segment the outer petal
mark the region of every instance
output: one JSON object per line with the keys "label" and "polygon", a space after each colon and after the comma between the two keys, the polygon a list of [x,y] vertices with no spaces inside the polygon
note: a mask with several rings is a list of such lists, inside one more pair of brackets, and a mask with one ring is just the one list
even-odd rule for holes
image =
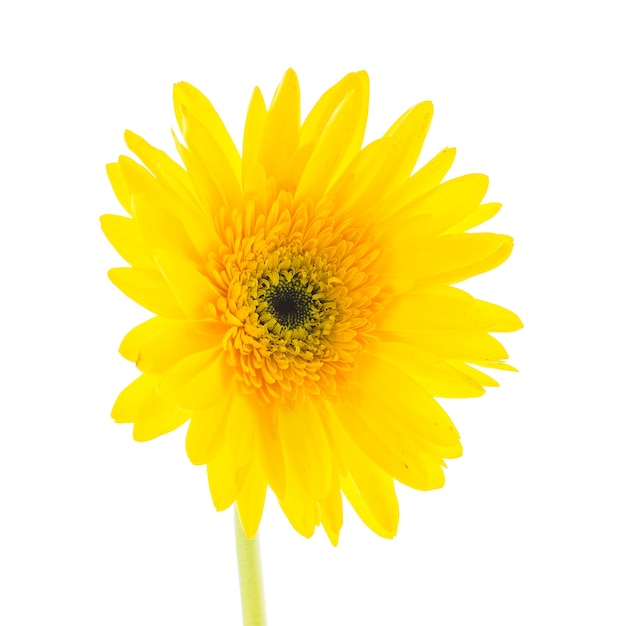
{"label": "outer petal", "polygon": [[139,408],[133,431],[133,436],[136,441],[146,441],[150,440],[174,430],[189,420],[190,414],[177,408],[166,404],[162,399],[157,396],[156,386],[151,389],[144,402]]}
{"label": "outer petal", "polygon": [[456,153],[455,148],[446,148],[404,182],[393,192],[389,194],[372,208],[383,219],[392,215],[402,208],[416,200],[420,196],[434,188],[443,180],[453,163]]}
{"label": "outer petal", "polygon": [[221,324],[208,322],[170,322],[166,325],[162,324],[160,328],[143,339],[138,349],[135,361],[140,370],[147,372],[164,373],[185,357],[198,352],[215,349],[220,346],[222,336],[225,331]]}
{"label": "outer petal", "polygon": [[[159,381],[158,393],[168,404],[192,411],[209,409],[219,403],[225,390],[228,394],[228,390],[224,385],[221,376],[224,372],[221,347],[192,354],[181,360],[164,374]],[[203,382],[210,387],[202,387]],[[201,381],[195,381],[199,376]]]}
{"label": "outer petal", "polygon": [[112,409],[112,417],[118,423],[131,423],[136,420],[139,409],[144,403],[149,395],[156,385],[158,380],[157,376],[143,374],[127,386],[119,395]]}
{"label": "outer petal", "polygon": [[[114,190],[124,199],[123,206],[130,205],[130,199],[134,194],[148,193],[153,189],[155,185],[160,186],[160,184],[150,172],[131,158],[124,156],[120,156],[118,160],[117,169],[123,183],[124,190],[120,187],[114,186]],[[134,210],[131,205],[129,209],[130,215],[134,215]],[[115,179],[110,179],[113,185]],[[114,172],[111,168],[110,174]],[[116,181],[116,185],[120,184]]]}
{"label": "outer petal", "polygon": [[329,539],[334,546],[338,545],[339,533],[343,524],[343,505],[339,482],[339,476],[336,472],[333,476],[333,482],[328,497],[320,505],[321,522],[326,532]]}
{"label": "outer petal", "polygon": [[340,165],[344,160],[348,150],[353,143],[354,135],[360,131],[360,120],[357,115],[357,103],[353,92],[349,92],[337,108],[328,123],[317,142],[299,181],[294,201],[296,204],[309,197],[316,201],[321,198],[330,182],[336,175]]}
{"label": "outer petal", "polygon": [[197,203],[197,199],[194,194],[182,167],[174,161],[163,151],[155,148],[142,138],[131,131],[125,130],[124,138],[130,150],[134,152],[157,178],[160,184],[164,185],[168,192],[194,207]]}
{"label": "outer petal", "polygon": [[516,330],[521,327],[521,322],[515,314],[502,307],[476,299],[462,290],[450,286],[429,285],[394,298],[379,315],[377,326],[378,330],[406,334],[445,334],[486,330],[494,332]]}
{"label": "outer petal", "polygon": [[183,107],[206,128],[208,133],[215,139],[235,175],[239,178],[241,167],[241,159],[238,151],[221,119],[208,99],[198,90],[188,83],[180,82],[174,86],[173,99],[179,127],[183,134],[185,125],[182,111]]}
{"label": "outer petal", "polygon": [[321,522],[321,513],[316,502],[304,489],[297,480],[292,480],[288,479],[284,497],[278,500],[283,511],[296,531],[307,538],[313,535],[315,528]]}
{"label": "outer petal", "polygon": [[264,507],[267,484],[258,459],[258,455],[255,455],[252,461],[245,480],[237,497],[237,508],[239,516],[244,532],[249,539],[253,538],[258,529]]}
{"label": "outer petal", "polygon": [[[167,232],[173,227],[170,237],[178,247],[183,246],[185,250],[189,248],[189,242],[193,242],[194,254],[201,258],[206,258],[206,253],[216,243],[216,235],[212,226],[212,222],[204,215],[194,192],[193,199],[186,190],[176,193],[176,189],[151,175],[146,169],[127,157],[120,157],[118,167],[129,197],[128,201],[130,208],[131,215],[135,215],[135,204],[138,200],[131,201],[132,196],[139,197],[148,208],[154,207],[158,212],[161,221],[167,220],[168,224],[163,228]],[[193,170],[189,174],[189,180],[193,180]],[[162,244],[156,243],[152,247],[158,247]],[[177,222],[173,226],[169,226],[173,222]]]}
{"label": "outer petal", "polygon": [[112,417],[119,423],[134,423],[133,437],[138,441],[148,441],[177,428],[189,419],[190,415],[167,404],[158,397],[156,391],[158,377],[151,375],[142,375],[125,388],[118,398],[112,410]]}
{"label": "outer petal", "polygon": [[357,207],[370,201],[370,206],[375,206],[375,198],[371,197],[370,190],[375,184],[381,170],[393,149],[392,139],[386,138],[381,138],[370,143],[358,153],[328,192],[328,196],[333,199],[341,214],[347,214],[353,211],[358,212]]}
{"label": "outer petal", "polygon": [[198,264],[202,263],[202,259],[178,217],[173,215],[171,211],[163,207],[162,198],[154,201],[144,194],[137,194],[132,196],[132,206],[140,233],[148,248],[152,250],[163,248],[171,252],[192,260]]}
{"label": "outer petal", "polygon": [[360,72],[348,74],[322,96],[313,108],[302,125],[300,137],[301,145],[312,144],[317,144],[327,125],[349,93],[353,94],[354,107],[352,107],[353,123],[350,141],[345,151],[343,159],[337,166],[331,183],[335,181],[360,150],[364,136],[367,118],[369,99],[369,79],[365,70]]}
{"label": "outer petal", "polygon": [[116,215],[103,215],[100,219],[102,229],[107,238],[121,257],[131,265],[135,267],[154,269],[155,267],[154,261],[138,227],[137,221],[133,219]]}
{"label": "outer petal", "polygon": [[213,460],[223,446],[225,436],[226,418],[225,406],[227,401],[224,397],[211,409],[203,411],[193,411],[186,438],[186,450],[191,463],[198,465],[206,464]]}
{"label": "outer petal", "polygon": [[150,311],[167,318],[184,318],[185,314],[176,300],[169,286],[159,271],[140,268],[114,268],[109,271],[108,275],[111,281],[127,296]]}
{"label": "outer petal", "polygon": [[357,447],[334,416],[329,414],[330,426],[335,438],[347,471],[341,478],[341,488],[359,516],[376,533],[387,538],[392,538],[396,533],[399,520],[399,508],[393,480],[390,475],[375,464]]}
{"label": "outer petal", "polygon": [[242,182],[244,195],[259,194],[261,186],[265,187],[265,171],[258,161],[267,115],[267,111],[263,97],[258,87],[254,89],[248,109],[244,132],[242,156]]}
{"label": "outer petal", "polygon": [[106,165],[107,175],[114,192],[118,200],[123,207],[131,216],[133,215],[131,205],[131,194],[125,182],[120,168],[119,163],[110,163]]}
{"label": "outer petal", "polygon": [[300,93],[298,80],[294,71],[289,68],[277,90],[268,111],[261,143],[259,150],[259,160],[265,169],[268,176],[273,176],[277,182],[292,186],[294,181],[285,181],[286,175],[290,161],[297,149],[299,141],[300,115]]}
{"label": "outer petal", "polygon": [[[227,407],[222,404],[223,396],[230,397],[235,393],[232,387],[232,373],[226,365],[223,351],[219,347],[215,347],[206,354],[208,361],[199,352],[196,361],[193,354],[186,359],[190,374],[189,378],[185,384],[181,387],[179,396],[179,405],[186,410],[201,411],[221,406],[224,411]],[[194,367],[196,363],[198,367],[194,374]],[[186,367],[182,366],[181,373],[185,371]]]}
{"label": "outer petal", "polygon": [[409,177],[419,156],[433,116],[433,107],[432,102],[426,101],[416,105],[410,109],[397,120],[384,136],[392,139],[394,147],[393,151],[383,171],[388,181],[386,185],[391,190],[397,188],[399,184]]}
{"label": "outer petal", "polygon": [[166,250],[155,250],[155,260],[165,280],[178,301],[180,307],[188,318],[197,320],[213,318],[211,304],[214,306],[219,294],[208,279],[201,273],[193,263]]}
{"label": "outer petal", "polygon": [[490,219],[498,213],[502,206],[500,203],[485,203],[479,205],[460,221],[449,228],[444,232],[447,234],[464,232],[481,224]]}
{"label": "outer petal", "polygon": [[229,405],[227,411],[226,441],[235,467],[247,466],[251,462],[258,440],[257,414],[252,401],[249,396],[242,394],[241,390],[235,384],[230,393]]}
{"label": "outer petal", "polygon": [[484,394],[484,389],[473,377],[463,373],[456,367],[447,362],[404,342],[400,343],[386,342],[381,346],[380,354],[388,361],[407,373],[413,378],[430,394],[437,397],[455,398],[468,397],[477,397]]}
{"label": "outer petal", "polygon": [[317,407],[309,399],[294,407],[278,407],[278,428],[285,455],[285,460],[288,468],[310,496],[316,500],[325,500],[330,490],[332,478],[332,466],[329,446],[326,434],[322,425]]}
{"label": "outer petal", "polygon": [[[407,227],[402,234],[395,237],[394,241],[403,252],[396,256],[395,263],[398,268],[397,272],[409,277],[417,283],[428,284],[435,283],[452,284],[492,269],[504,262],[512,254],[513,240],[508,236],[489,233],[457,234],[444,235],[422,242],[418,246],[411,243],[415,241],[412,230]],[[403,248],[408,244],[409,248]]]}
{"label": "outer petal", "polygon": [[283,447],[279,437],[277,426],[269,415],[265,415],[263,420],[257,417],[257,421],[259,430],[260,448],[260,459],[269,484],[279,500],[285,496],[286,474],[283,450]]}
{"label": "outer petal", "polygon": [[459,222],[477,208],[486,193],[488,185],[488,178],[481,174],[471,174],[452,179],[437,186],[421,196],[397,213],[396,217],[389,222],[388,226],[393,225],[394,229],[401,230],[407,222],[418,216],[428,216],[429,220],[425,223],[421,222],[420,231],[420,238],[430,237],[444,231]]}
{"label": "outer petal", "polygon": [[210,491],[214,505],[218,511],[224,510],[231,506],[237,497],[247,473],[247,468],[236,469],[233,465],[231,456],[226,446],[222,446],[218,453],[207,464],[207,473]]}
{"label": "outer petal", "polygon": [[221,145],[211,133],[185,106],[181,106],[179,115],[182,117],[183,135],[188,148],[197,158],[197,166],[201,167],[201,174],[211,180],[215,188],[219,189],[224,206],[237,207],[241,205],[242,196],[240,179],[241,161],[239,157],[235,169],[224,152]]}
{"label": "outer petal", "polygon": [[442,457],[451,458],[462,454],[458,434],[451,421],[435,400],[404,372],[380,359],[364,354],[360,359],[359,368],[367,377],[354,384],[352,393],[346,397],[346,402],[332,407],[342,425],[351,438],[368,457],[383,470],[401,482],[418,489],[430,489],[442,486],[444,478],[440,468]]}
{"label": "outer petal", "polygon": [[[498,340],[485,332],[471,332],[449,335],[414,334],[408,336],[404,335],[404,341],[436,356],[441,358],[465,361],[484,360],[499,361],[508,358],[508,354]],[[400,336],[396,335],[394,340],[399,340]]]}
{"label": "outer petal", "polygon": [[127,333],[121,343],[119,350],[122,356],[132,362],[137,362],[142,345],[153,335],[170,328],[177,326],[178,322],[156,316],[140,324]]}

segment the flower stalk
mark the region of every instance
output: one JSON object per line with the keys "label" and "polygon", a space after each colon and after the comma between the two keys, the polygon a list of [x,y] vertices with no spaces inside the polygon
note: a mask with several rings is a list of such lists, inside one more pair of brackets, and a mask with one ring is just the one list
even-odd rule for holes
{"label": "flower stalk", "polygon": [[258,533],[252,539],[248,539],[243,530],[236,505],[234,506],[234,515],[236,546],[243,620],[243,626],[266,626],[265,606],[263,584],[262,571]]}

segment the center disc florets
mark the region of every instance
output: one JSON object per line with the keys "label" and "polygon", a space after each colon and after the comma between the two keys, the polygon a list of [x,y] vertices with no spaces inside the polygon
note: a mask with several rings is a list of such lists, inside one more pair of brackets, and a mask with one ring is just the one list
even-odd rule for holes
{"label": "center disc florets", "polygon": [[282,278],[277,285],[270,285],[266,291],[262,302],[266,303],[266,310],[282,327],[292,330],[310,325],[314,318],[315,306],[312,286],[302,282],[296,276],[289,280]]}

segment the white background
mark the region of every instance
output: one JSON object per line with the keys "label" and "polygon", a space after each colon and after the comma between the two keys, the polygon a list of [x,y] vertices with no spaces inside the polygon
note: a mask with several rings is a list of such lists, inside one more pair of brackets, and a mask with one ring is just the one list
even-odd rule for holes
{"label": "white background", "polygon": [[171,87],[179,79],[194,83],[210,97],[239,144],[250,91],[258,83],[269,100],[287,66],[299,73],[305,113],[323,91],[350,70],[367,69],[371,79],[369,140],[379,135],[410,105],[429,98],[435,102],[435,117],[422,159],[449,145],[459,148],[453,176],[478,170],[491,176],[488,198],[505,204],[488,228],[516,236],[514,256],[501,269],[465,284],[471,292],[508,306],[522,315],[526,330],[503,339],[520,374],[499,374],[503,386],[478,399],[445,402],[464,438],[465,456],[450,463],[445,489],[425,494],[400,488],[401,524],[396,540],[378,539],[348,509],[339,548],[332,548],[321,530],[309,541],[293,532],[270,496],[261,528],[270,626],[354,625],[485,626],[529,625],[614,626],[626,624],[626,431],[624,342],[626,44],[624,3],[603,1],[486,2],[412,1],[232,2],[116,1],[100,2],[21,2],[5,6],[0,23],[1,372],[0,473],[0,622],[4,625],[82,626],[237,625],[240,621],[231,514],[213,511],[203,469],[191,466],[184,453],[184,430],[146,444],[133,443],[130,426],[115,425],[109,416],[110,405],[135,372],[115,351],[124,332],[148,315],[109,284],[105,271],[121,262],[100,233],[98,215],[121,212],[105,178],[104,164],[124,152],[122,133],[128,127],[173,154]]}

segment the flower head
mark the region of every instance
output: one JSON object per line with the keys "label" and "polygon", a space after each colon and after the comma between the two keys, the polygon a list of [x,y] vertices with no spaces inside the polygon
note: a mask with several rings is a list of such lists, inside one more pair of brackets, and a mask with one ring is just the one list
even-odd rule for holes
{"label": "flower head", "polygon": [[142,374],[121,393],[112,411],[116,422],[133,422],[136,440],[149,440],[189,422],[186,445],[192,463],[206,465],[212,500],[219,511],[236,503],[244,530],[250,538],[257,530],[269,485],[295,530],[309,537],[320,522],[335,544],[342,524],[342,492],[369,528],[387,538],[395,535],[399,517],[394,480],[423,491],[443,486],[444,459],[461,456],[458,432],[434,397],[473,397],[497,382],[476,367],[508,369],[506,351],[490,333],[520,329],[519,318],[504,308],[476,299],[452,285],[500,265],[512,251],[512,239],[506,235],[465,232],[493,216],[501,205],[482,202],[489,181],[485,175],[471,174],[441,182],[451,166],[456,151],[446,148],[413,174],[432,116],[432,103],[424,102],[406,111],[381,138],[362,148],[368,105],[368,78],[365,72],[349,74],[324,94],[301,124],[299,86],[295,72],[288,70],[268,108],[258,88],[254,90],[248,111],[241,156],[211,103],[191,85],[181,82],[174,87],[174,106],[182,141],[175,139],[182,166],[129,131],[125,136],[128,147],[145,165],[123,156],[107,168],[112,187],[129,216],[104,215],[101,222],[106,236],[131,267],[112,269],[110,279],[127,295],[156,315],[127,334],[119,351],[136,364]]}

